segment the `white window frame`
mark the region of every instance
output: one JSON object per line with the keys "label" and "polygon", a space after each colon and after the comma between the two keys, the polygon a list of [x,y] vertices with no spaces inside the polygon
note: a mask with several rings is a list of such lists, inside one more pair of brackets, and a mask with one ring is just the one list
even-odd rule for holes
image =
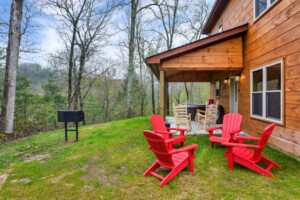
{"label": "white window frame", "polygon": [[[257,118],[261,119],[278,123],[283,123],[283,78],[283,65],[282,60],[279,60],[257,68],[251,70],[250,73],[250,97],[251,101],[250,102],[250,113],[251,117]],[[280,120],[274,118],[268,117],[266,117],[266,93],[268,92],[280,92],[280,100],[281,98],[280,109],[281,113],[280,114]],[[281,89],[279,90],[267,91],[267,68],[277,64],[280,64],[281,70]],[[262,116],[252,114],[253,110],[252,109],[252,94],[254,93],[262,93],[262,99],[263,97],[262,104]],[[263,71],[263,87],[262,91],[257,92],[253,92],[253,72],[260,70],[262,69]]]}
{"label": "white window frame", "polygon": [[258,18],[267,11],[269,7],[277,1],[279,0],[276,0],[272,3],[271,4],[271,0],[267,0],[267,6],[265,10],[256,17],[256,8],[257,4],[256,6],[256,0],[252,0],[254,1],[254,20],[256,20]]}
{"label": "white window frame", "polygon": [[221,22],[218,26],[218,33],[224,32],[223,31],[223,27]]}

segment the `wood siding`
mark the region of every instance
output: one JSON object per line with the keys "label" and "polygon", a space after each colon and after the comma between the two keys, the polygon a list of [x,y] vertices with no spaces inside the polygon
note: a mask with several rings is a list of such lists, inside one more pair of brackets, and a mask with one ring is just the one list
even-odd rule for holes
{"label": "wood siding", "polygon": [[[283,60],[283,65],[284,72],[283,76],[284,82],[284,106],[283,104],[284,120],[283,125],[277,125],[269,141],[272,144],[288,152],[300,157],[300,62],[300,0],[282,0],[278,2],[271,8],[266,11],[265,14],[255,21],[253,14],[254,0],[231,0],[226,6],[213,28],[211,34],[217,33],[217,27],[221,21],[223,26],[223,31],[239,26],[249,22],[249,28],[247,33],[243,39],[244,45],[244,67],[239,85],[238,107],[238,112],[244,116],[242,128],[246,132],[254,136],[260,136],[264,128],[271,123],[261,120],[250,118],[250,70],[270,63],[279,60]],[[214,83],[218,78],[221,82],[221,98],[216,100],[225,108],[225,112],[229,113],[229,85],[225,86],[222,80],[229,75],[216,72],[211,75],[211,94],[214,99],[215,92]]]}
{"label": "wood siding", "polygon": [[198,50],[192,52],[181,56],[170,59],[166,61],[162,62],[161,69],[166,71],[167,70],[190,70],[188,71],[195,70],[241,70],[243,66],[242,53],[242,36],[235,38]]}

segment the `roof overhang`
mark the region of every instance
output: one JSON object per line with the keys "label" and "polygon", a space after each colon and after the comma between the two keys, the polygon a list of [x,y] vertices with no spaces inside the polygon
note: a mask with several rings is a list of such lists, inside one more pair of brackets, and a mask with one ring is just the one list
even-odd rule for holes
{"label": "roof overhang", "polygon": [[[173,71],[177,72],[176,75],[180,71],[206,71],[208,72],[214,70],[239,70],[243,67],[241,63],[243,58],[242,57],[242,36],[248,29],[248,24],[243,25],[211,36],[188,44],[160,53],[150,57],[146,58],[146,62],[149,67],[153,71],[157,78],[159,78],[159,71]],[[223,59],[222,64],[214,62],[207,62],[208,59],[217,60]],[[240,59],[237,61],[240,65],[234,65],[235,59]],[[185,59],[183,63],[178,62],[181,59]],[[192,54],[198,54],[191,58],[190,58]],[[223,50],[223,54],[219,55],[221,50]],[[232,55],[235,57],[230,57]],[[184,73],[187,74],[188,72]]]}
{"label": "roof overhang", "polygon": [[209,34],[211,31],[216,22],[224,9],[226,5],[229,1],[227,0],[216,0],[208,18],[205,24],[204,28],[202,32],[202,34]]}

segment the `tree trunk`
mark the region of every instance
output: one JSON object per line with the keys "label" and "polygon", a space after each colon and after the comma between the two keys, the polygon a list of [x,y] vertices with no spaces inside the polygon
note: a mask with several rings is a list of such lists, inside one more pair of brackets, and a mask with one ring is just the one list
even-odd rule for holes
{"label": "tree trunk", "polygon": [[133,89],[134,69],[134,54],[135,46],[134,41],[135,37],[136,19],[137,5],[139,4],[133,0],[131,2],[131,21],[130,26],[129,45],[129,59],[128,74],[127,93],[127,111],[126,118],[132,118],[133,116]]}
{"label": "tree trunk", "polygon": [[[84,101],[82,97],[81,90],[80,88],[79,90],[79,95],[80,103],[79,101],[80,106],[80,110],[83,111],[84,103]],[[86,125],[85,118],[83,121],[83,125]]]}
{"label": "tree trunk", "polygon": [[18,63],[19,50],[21,38],[21,25],[23,4],[23,0],[12,0],[9,29],[8,42],[5,73],[5,82],[4,87],[2,107],[1,118],[1,124],[0,128],[2,133],[10,134],[13,133],[13,127],[15,107],[16,84]]}
{"label": "tree trunk", "polygon": [[70,54],[69,61],[68,78],[68,110],[71,110],[72,104],[72,74],[74,63],[73,64],[74,50],[76,34],[76,28],[74,27],[73,29],[72,38],[70,46]]}
{"label": "tree trunk", "polygon": [[190,102],[189,93],[187,86],[187,83],[184,83],[186,94],[187,98],[187,102]]}
{"label": "tree trunk", "polygon": [[153,72],[151,72],[151,87],[152,101],[152,114],[155,115],[155,93],[154,88],[155,90],[154,85],[154,81]]}
{"label": "tree trunk", "polygon": [[193,90],[194,84],[192,83],[190,83],[189,94],[189,102],[190,104],[193,103]]}
{"label": "tree trunk", "polygon": [[80,58],[80,64],[78,74],[76,85],[74,93],[73,106],[73,110],[78,110],[79,98],[80,89],[83,73],[83,71],[85,63],[85,55],[81,55]]}

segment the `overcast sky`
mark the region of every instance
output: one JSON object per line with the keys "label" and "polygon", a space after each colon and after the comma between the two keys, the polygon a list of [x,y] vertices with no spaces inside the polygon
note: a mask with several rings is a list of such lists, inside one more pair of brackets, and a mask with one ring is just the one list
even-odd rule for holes
{"label": "overcast sky", "polygon": [[[37,43],[36,47],[40,49],[39,53],[21,55],[21,62],[33,62],[38,63],[45,67],[47,64],[47,57],[50,53],[54,53],[59,50],[63,48],[64,45],[61,40],[57,32],[54,27],[56,22],[52,19],[46,16],[45,14],[34,19],[35,23],[39,24],[39,27],[31,39]],[[115,35],[111,40],[112,44],[103,51],[106,52],[107,56],[111,58],[115,57],[118,52],[116,45],[120,39],[126,37],[123,32],[123,36],[122,34]],[[0,10],[2,14],[0,18],[8,20],[10,10],[11,0],[0,0]],[[115,16],[113,20],[115,23],[119,23],[123,21],[125,16],[124,11],[119,11]],[[179,45],[181,41],[178,40],[174,42],[175,46]],[[5,47],[7,45],[2,43],[1,46]],[[213,2],[215,0],[210,0]]]}

